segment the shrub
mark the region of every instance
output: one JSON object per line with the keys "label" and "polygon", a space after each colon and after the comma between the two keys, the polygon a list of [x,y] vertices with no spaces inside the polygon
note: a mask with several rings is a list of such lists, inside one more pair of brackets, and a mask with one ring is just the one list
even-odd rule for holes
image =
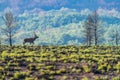
{"label": "shrub", "polygon": [[86,65],[84,67],[83,65],[83,70],[87,73],[91,71],[91,68]]}
{"label": "shrub", "polygon": [[14,73],[14,78],[17,79],[25,79],[26,75],[26,73],[24,72],[18,72]]}

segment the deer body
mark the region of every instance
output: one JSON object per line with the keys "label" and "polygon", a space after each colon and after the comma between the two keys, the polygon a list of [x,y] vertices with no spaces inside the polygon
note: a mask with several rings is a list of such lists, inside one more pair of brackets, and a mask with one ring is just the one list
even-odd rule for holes
{"label": "deer body", "polygon": [[34,41],[39,37],[36,35],[33,37],[29,38],[25,38],[23,44],[27,43],[34,44]]}

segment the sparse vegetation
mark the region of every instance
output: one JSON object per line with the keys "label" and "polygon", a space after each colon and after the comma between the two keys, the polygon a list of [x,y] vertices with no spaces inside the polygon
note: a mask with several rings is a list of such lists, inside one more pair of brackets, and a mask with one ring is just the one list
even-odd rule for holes
{"label": "sparse vegetation", "polygon": [[82,47],[76,46],[23,46],[25,47],[19,46],[13,46],[12,49],[6,46],[2,46],[0,54],[0,79],[13,79],[34,80],[32,79],[40,80],[44,79],[57,80],[64,80],[69,79],[73,80],[73,79],[77,80],[81,79],[82,80],[90,80],[88,79],[97,80],[102,79],[117,80],[115,79],[119,80],[120,78],[120,47],[114,46],[115,47],[105,46],[100,46],[96,47],[94,46],[90,47],[80,46]]}

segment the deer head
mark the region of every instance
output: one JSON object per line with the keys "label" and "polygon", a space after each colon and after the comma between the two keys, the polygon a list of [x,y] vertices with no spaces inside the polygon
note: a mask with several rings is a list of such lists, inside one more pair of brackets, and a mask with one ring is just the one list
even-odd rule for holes
{"label": "deer head", "polygon": [[39,38],[34,31],[34,37],[35,39]]}

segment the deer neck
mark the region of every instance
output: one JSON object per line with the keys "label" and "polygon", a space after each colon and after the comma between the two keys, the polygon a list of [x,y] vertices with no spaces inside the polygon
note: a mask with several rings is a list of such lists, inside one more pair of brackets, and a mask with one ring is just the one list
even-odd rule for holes
{"label": "deer neck", "polygon": [[35,40],[36,38],[37,37],[32,38]]}

